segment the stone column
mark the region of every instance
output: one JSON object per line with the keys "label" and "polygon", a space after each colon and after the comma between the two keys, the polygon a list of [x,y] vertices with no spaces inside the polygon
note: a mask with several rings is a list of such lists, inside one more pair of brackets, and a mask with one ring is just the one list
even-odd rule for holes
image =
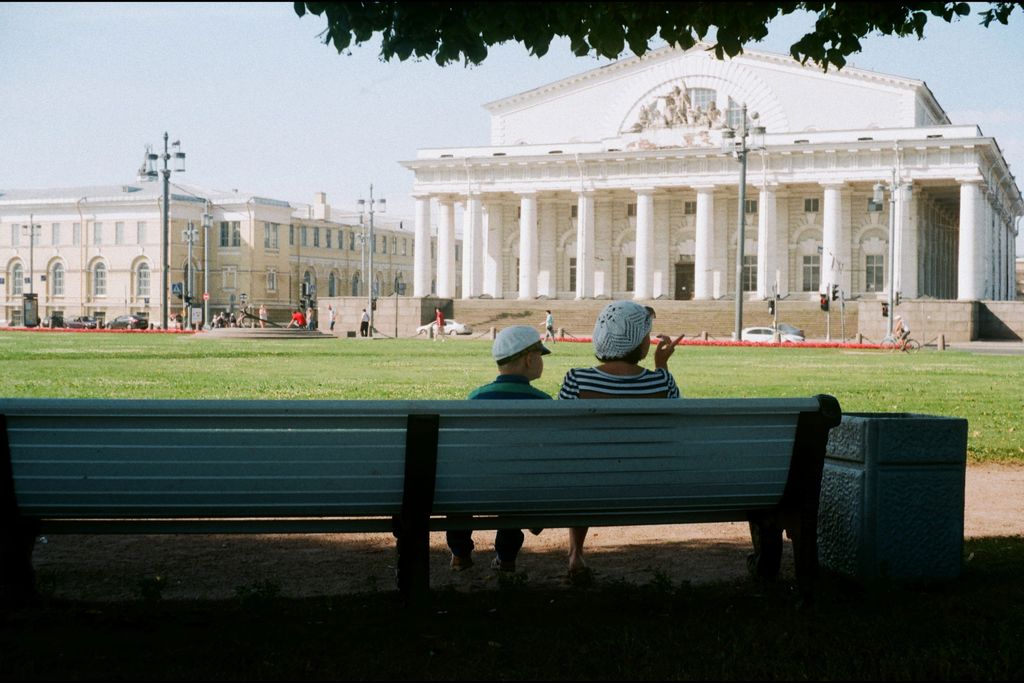
{"label": "stone column", "polygon": [[699,300],[709,300],[713,298],[712,277],[714,266],[713,258],[714,236],[714,186],[699,186],[694,188],[697,194],[695,241],[695,270],[694,299]]}
{"label": "stone column", "polygon": [[651,299],[653,233],[654,227],[653,188],[641,188],[635,190],[637,197],[635,264],[634,299]]}
{"label": "stone column", "polygon": [[901,299],[916,298],[919,292],[918,272],[921,254],[926,253],[922,248],[918,225],[922,224],[915,209],[913,189],[911,183],[901,183],[898,192],[898,198],[896,206],[898,235],[897,252],[898,275],[895,288],[901,293]]}
{"label": "stone column", "polygon": [[482,249],[483,257],[483,293],[496,298],[503,298],[502,275],[502,257],[504,238],[502,215],[502,204],[497,200],[489,200],[483,203],[482,212],[482,232],[484,244]]}
{"label": "stone column", "polygon": [[777,246],[776,244],[777,206],[775,185],[761,188],[759,196],[757,255],[757,295],[761,298],[772,298],[776,283],[776,272],[777,268],[775,255]]}
{"label": "stone column", "polygon": [[437,296],[441,298],[453,298],[455,291],[455,261],[454,257],[455,245],[454,212],[454,200],[450,197],[439,198],[439,218],[437,248]]}
{"label": "stone column", "polygon": [[482,280],[483,262],[481,244],[481,202],[479,193],[470,193],[467,198],[463,220],[462,281],[462,299],[479,297],[482,292]]}
{"label": "stone column", "polygon": [[960,180],[959,247],[957,275],[957,299],[970,301],[981,298],[982,273],[979,268],[979,228],[978,223],[980,195],[980,179]]}
{"label": "stone column", "polygon": [[821,260],[819,292],[830,292],[829,287],[833,284],[842,286],[840,270],[843,251],[842,246],[843,242],[842,227],[842,184],[824,184],[823,233],[823,245]]}
{"label": "stone column", "polygon": [[537,287],[537,295],[551,298],[557,296],[556,269],[556,225],[558,204],[554,201],[548,200],[539,206],[538,237],[537,244],[538,264]]}
{"label": "stone column", "polygon": [[537,297],[537,200],[536,193],[530,192],[520,194],[520,219],[519,290],[518,299],[523,300],[529,300]]}
{"label": "stone column", "polygon": [[415,204],[414,261],[414,279],[413,296],[420,298],[431,295],[431,227],[430,223],[431,213],[430,195],[414,195]]}
{"label": "stone column", "polygon": [[592,192],[583,192],[578,195],[577,207],[576,299],[588,299],[594,297],[594,258],[595,236],[595,207],[594,196]]}

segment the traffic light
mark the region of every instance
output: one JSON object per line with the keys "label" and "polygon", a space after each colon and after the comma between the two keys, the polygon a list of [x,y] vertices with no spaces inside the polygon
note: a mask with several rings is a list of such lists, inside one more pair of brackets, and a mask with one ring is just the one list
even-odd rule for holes
{"label": "traffic light", "polygon": [[900,293],[895,291],[894,296],[894,305],[899,307],[900,303]]}
{"label": "traffic light", "polygon": [[888,317],[889,311],[889,307],[887,302],[881,302],[882,314],[882,318]]}
{"label": "traffic light", "polygon": [[839,294],[839,292],[838,285],[834,284],[832,286],[831,300],[835,301],[838,300]]}
{"label": "traffic light", "polygon": [[822,311],[829,311],[829,298],[827,293],[820,293],[820,307]]}
{"label": "traffic light", "polygon": [[775,311],[775,302],[774,298],[768,300],[768,311],[770,315],[774,315]]}

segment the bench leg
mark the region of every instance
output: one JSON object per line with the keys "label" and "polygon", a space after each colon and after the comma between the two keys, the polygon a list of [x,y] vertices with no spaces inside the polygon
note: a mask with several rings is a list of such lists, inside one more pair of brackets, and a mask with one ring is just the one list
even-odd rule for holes
{"label": "bench leg", "polygon": [[396,582],[400,593],[405,602],[410,605],[423,605],[429,600],[429,527],[428,520],[410,520],[406,518],[396,517],[394,522],[397,552]]}
{"label": "bench leg", "polygon": [[759,516],[749,520],[749,524],[754,553],[748,556],[747,561],[748,570],[752,576],[766,580],[775,580],[780,572],[782,549],[782,528],[772,516]]}
{"label": "bench leg", "polygon": [[801,513],[798,519],[787,525],[787,536],[791,539],[793,546],[796,580],[802,604],[809,605],[814,602],[814,591],[818,573],[817,522],[817,506],[811,510],[806,510]]}
{"label": "bench leg", "polygon": [[28,604],[36,598],[34,575],[31,558],[37,535],[35,525],[22,520],[6,520],[0,529],[0,604],[6,607],[14,607]]}

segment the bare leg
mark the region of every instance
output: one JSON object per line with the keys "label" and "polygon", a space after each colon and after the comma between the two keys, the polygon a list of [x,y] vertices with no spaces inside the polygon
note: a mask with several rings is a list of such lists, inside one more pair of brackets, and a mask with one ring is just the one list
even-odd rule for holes
{"label": "bare leg", "polygon": [[569,571],[580,569],[586,566],[583,549],[589,527],[573,527],[569,529]]}

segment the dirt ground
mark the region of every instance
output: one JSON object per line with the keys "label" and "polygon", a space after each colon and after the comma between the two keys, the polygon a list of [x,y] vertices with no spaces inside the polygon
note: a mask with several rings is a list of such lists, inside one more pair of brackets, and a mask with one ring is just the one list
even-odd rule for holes
{"label": "dirt ground", "polygon": [[[140,586],[158,576],[164,579],[163,599],[229,599],[242,591],[275,585],[283,596],[299,597],[394,589],[394,540],[390,534],[315,534],[306,535],[199,535],[55,536],[38,540],[33,560],[43,592],[58,598],[101,601],[132,599],[140,596]],[[751,551],[746,523],[706,524],[592,528],[587,541],[588,559],[597,583],[620,581],[643,584],[663,575],[675,585],[688,581],[694,584],[743,578],[746,574],[745,557]],[[971,465],[966,474],[965,537],[1024,535],[1024,466]],[[527,584],[555,588],[565,586],[567,530],[551,529],[536,537],[528,533],[517,564],[517,573]],[[493,532],[481,531],[474,533],[476,565],[463,573],[450,572],[443,532],[432,534],[431,586],[437,589],[471,590],[495,588],[499,577],[488,568],[492,555]],[[791,546],[787,541],[782,575],[792,575]]]}

